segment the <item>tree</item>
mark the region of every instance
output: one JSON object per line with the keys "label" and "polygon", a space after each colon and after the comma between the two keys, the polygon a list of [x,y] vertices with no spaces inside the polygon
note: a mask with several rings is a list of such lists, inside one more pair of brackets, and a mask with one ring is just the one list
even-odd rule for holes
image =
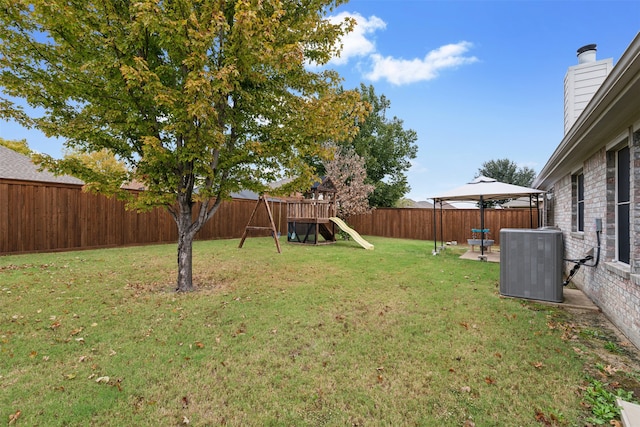
{"label": "tree", "polygon": [[502,159],[492,160],[483,163],[481,168],[479,168],[476,178],[482,175],[491,178],[501,182],[527,187],[531,185],[537,173],[532,169],[526,166],[518,167],[516,163],[506,158]]}
{"label": "tree", "polygon": [[74,163],[73,169],[77,175],[81,175],[88,179],[84,189],[98,193],[108,195],[117,194],[127,179],[127,167],[125,163],[117,159],[113,153],[107,148],[104,148],[99,151],[85,152],[74,150],[67,150],[64,156],[66,164]]}
{"label": "tree", "polygon": [[[141,210],[163,205],[175,220],[178,232],[178,291],[192,290],[192,242],[199,229],[216,213],[222,201],[240,189],[264,192],[269,182],[292,177],[280,190],[287,193],[311,186],[315,172],[301,158],[329,155],[321,143],[328,140],[349,140],[366,111],[356,91],[339,91],[340,76],[330,70],[314,72],[305,65],[309,62],[323,64],[339,52],[337,40],[354,26],[351,20],[332,25],[324,15],[344,0],[197,0],[70,2],[66,0],[17,0],[3,2],[0,10],[0,85],[7,96],[25,100],[27,104],[45,112],[39,117],[31,117],[9,98],[0,100],[0,118],[11,118],[26,126],[36,126],[47,135],[64,138],[67,147],[89,153],[107,149],[127,165],[126,179],[143,182],[146,190],[136,197],[119,190],[118,197],[128,197],[129,206]],[[39,156],[41,164],[56,171],[74,174],[89,183],[94,177],[80,161]]]}
{"label": "tree", "polygon": [[336,188],[337,210],[337,216],[345,220],[350,216],[370,212],[369,202],[368,198],[371,192],[375,189],[374,185],[365,183],[366,179],[366,173],[364,159],[356,154],[352,149],[338,146],[333,159],[324,163],[326,176],[329,177]]}
{"label": "tree", "polygon": [[[495,179],[501,182],[527,187],[531,185],[536,175],[534,170],[526,166],[518,167],[516,163],[506,158],[502,159],[492,160],[483,163],[481,168],[479,168],[476,178],[480,176],[484,176]],[[485,202],[485,207],[495,207],[509,200],[497,200],[493,201]]]}
{"label": "tree", "polygon": [[0,137],[0,145],[10,149],[16,152],[27,156],[31,156],[32,152],[28,145],[26,139],[18,140],[7,140]]}
{"label": "tree", "polygon": [[367,178],[366,182],[376,186],[369,198],[370,205],[376,207],[393,207],[410,189],[405,172],[411,167],[410,160],[416,158],[417,152],[417,133],[413,130],[404,130],[403,121],[394,116],[391,120],[386,117],[387,110],[390,106],[390,102],[384,95],[376,96],[373,86],[367,86],[361,84],[359,92],[363,100],[369,103],[371,107],[371,112],[365,120],[358,122],[359,132],[353,140],[343,140],[338,144],[347,147],[352,147],[357,154],[365,159]]}

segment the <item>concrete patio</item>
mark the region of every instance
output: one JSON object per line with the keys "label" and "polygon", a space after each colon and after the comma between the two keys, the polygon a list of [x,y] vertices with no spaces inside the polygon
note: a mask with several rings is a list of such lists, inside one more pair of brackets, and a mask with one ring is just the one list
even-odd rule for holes
{"label": "concrete patio", "polygon": [[[599,311],[601,310],[579,289],[565,287],[563,290],[563,302],[559,303],[537,300],[530,300],[542,304],[553,305],[563,307]],[[490,252],[486,251],[484,253],[485,261],[499,263],[500,261],[500,251],[494,249]],[[462,259],[480,261],[481,253],[477,250],[468,250],[459,257]],[[513,298],[506,296],[502,296],[506,298]]]}

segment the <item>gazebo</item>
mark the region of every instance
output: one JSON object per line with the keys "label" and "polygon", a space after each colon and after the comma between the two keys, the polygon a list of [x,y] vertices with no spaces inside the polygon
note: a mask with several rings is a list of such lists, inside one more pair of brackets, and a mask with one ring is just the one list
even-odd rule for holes
{"label": "gazebo", "polygon": [[436,204],[439,202],[441,206],[444,201],[478,201],[480,209],[480,234],[481,242],[480,246],[481,254],[480,259],[484,259],[484,242],[485,238],[484,215],[484,205],[486,201],[511,199],[524,196],[528,196],[530,201],[529,205],[531,222],[531,228],[533,228],[533,213],[532,215],[533,197],[535,196],[535,206],[538,206],[538,196],[545,191],[500,182],[494,179],[483,176],[479,176],[471,182],[462,186],[433,197],[434,205],[434,253],[437,252],[437,233]]}

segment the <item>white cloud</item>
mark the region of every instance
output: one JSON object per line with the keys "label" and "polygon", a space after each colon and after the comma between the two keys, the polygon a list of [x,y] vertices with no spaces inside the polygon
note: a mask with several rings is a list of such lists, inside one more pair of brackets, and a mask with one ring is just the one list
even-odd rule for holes
{"label": "white cloud", "polygon": [[384,79],[395,85],[401,85],[434,79],[443,71],[479,61],[475,56],[466,56],[467,52],[473,47],[472,43],[465,41],[454,44],[448,44],[431,51],[423,58],[406,59],[382,55],[376,48],[374,36],[376,31],[386,29],[387,24],[381,19],[375,16],[365,17],[358,13],[344,12],[328,18],[333,24],[343,22],[345,18],[353,18],[356,22],[353,31],[347,34],[341,39],[342,49],[339,57],[334,57],[328,65],[338,66],[347,64],[351,60],[355,58],[358,62],[358,69],[364,69],[368,63],[371,70],[364,73],[364,78],[374,81]]}
{"label": "white cloud", "polygon": [[336,65],[345,65],[351,58],[358,57],[363,57],[374,53],[376,50],[375,44],[371,37],[375,31],[386,28],[386,23],[378,17],[374,16],[366,18],[357,13],[343,12],[339,14],[328,18],[333,24],[343,22],[345,18],[353,18],[357,23],[354,27],[353,31],[345,35],[341,40],[343,47],[341,51],[340,57],[336,57],[331,60],[329,64]]}
{"label": "white cloud", "polygon": [[475,56],[464,56],[473,45],[468,42],[464,41],[456,44],[449,44],[441,47],[430,52],[422,59],[417,58],[409,60],[395,58],[391,56],[384,57],[376,52],[370,55],[373,62],[373,70],[364,76],[374,82],[384,78],[394,85],[400,85],[414,83],[420,81],[431,80],[437,77],[442,70],[459,67],[459,66],[473,63],[479,61]]}
{"label": "white cloud", "polygon": [[410,173],[415,174],[423,174],[428,172],[428,168],[424,165],[418,160],[414,159],[410,160],[409,159],[410,164],[410,168],[409,169]]}

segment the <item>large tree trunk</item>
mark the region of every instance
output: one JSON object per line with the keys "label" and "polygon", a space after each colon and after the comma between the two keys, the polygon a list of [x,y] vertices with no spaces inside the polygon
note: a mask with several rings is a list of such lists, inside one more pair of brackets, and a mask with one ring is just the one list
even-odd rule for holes
{"label": "large tree trunk", "polygon": [[192,278],[192,266],[193,242],[197,233],[202,227],[215,213],[219,207],[222,199],[218,196],[213,203],[209,200],[200,203],[197,217],[193,218],[193,208],[194,204],[190,197],[186,195],[178,196],[178,204],[176,209],[170,211],[176,222],[178,231],[178,248],[177,252],[178,270],[178,274],[176,292],[188,292],[194,289]]}
{"label": "large tree trunk", "polygon": [[192,271],[192,264],[193,242],[195,235],[193,224],[192,211],[192,207],[191,203],[181,201],[176,219],[178,230],[178,245],[177,250],[178,274],[176,292],[188,292],[193,290]]}

